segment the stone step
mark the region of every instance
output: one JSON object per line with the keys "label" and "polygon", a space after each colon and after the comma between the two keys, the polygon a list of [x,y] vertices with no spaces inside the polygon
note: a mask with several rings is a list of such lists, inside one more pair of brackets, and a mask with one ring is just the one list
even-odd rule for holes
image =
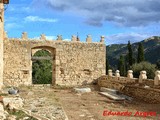
{"label": "stone step", "polygon": [[78,93],[86,93],[91,92],[91,89],[89,88],[74,88],[73,90]]}
{"label": "stone step", "polygon": [[113,94],[106,92],[99,92],[99,94],[103,95],[113,100],[118,101],[125,100],[125,98],[118,95],[111,93]]}
{"label": "stone step", "polygon": [[106,92],[116,94],[118,93],[118,90],[114,89],[107,88],[103,87],[101,87],[100,90],[102,92]]}

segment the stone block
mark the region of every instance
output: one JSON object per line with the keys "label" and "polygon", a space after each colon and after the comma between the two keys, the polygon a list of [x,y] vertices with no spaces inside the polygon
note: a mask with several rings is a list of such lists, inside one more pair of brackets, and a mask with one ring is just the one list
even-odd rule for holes
{"label": "stone block", "polygon": [[105,92],[99,92],[99,94],[103,95],[113,100],[118,101],[125,100],[125,98],[117,95],[115,94],[113,94]]}
{"label": "stone block", "polygon": [[116,80],[119,80],[120,78],[120,71],[118,70],[116,70],[115,76]]}
{"label": "stone block", "polygon": [[23,40],[27,40],[28,38],[27,32],[23,32],[22,34],[22,38]]}
{"label": "stone block", "polygon": [[74,88],[73,90],[77,93],[86,93],[91,92],[91,89],[89,88]]}
{"label": "stone block", "polygon": [[62,35],[57,35],[57,39],[58,41],[62,41]]}
{"label": "stone block", "polygon": [[57,60],[55,61],[56,65],[60,65],[60,60]]}
{"label": "stone block", "polygon": [[113,89],[102,87],[100,89],[101,92],[107,92],[116,94],[118,91],[119,90]]}
{"label": "stone block", "polygon": [[91,35],[87,35],[86,42],[91,43],[92,41]]}
{"label": "stone block", "polygon": [[105,42],[105,36],[101,36],[101,38],[100,42],[103,43]]}
{"label": "stone block", "polygon": [[160,85],[160,71],[158,69],[155,73],[154,81],[154,85]]}
{"label": "stone block", "polygon": [[19,97],[15,98],[9,97],[11,98],[7,97],[9,98],[5,97],[3,99],[4,106],[10,105],[9,106],[10,109],[16,108],[14,109],[22,108],[23,104],[23,100]]}
{"label": "stone block", "polygon": [[108,71],[108,76],[109,78],[113,76],[112,70],[110,68]]}
{"label": "stone block", "polygon": [[40,40],[46,40],[46,38],[45,34],[41,34],[40,36]]}
{"label": "stone block", "polygon": [[77,36],[73,35],[72,36],[71,41],[76,42],[77,40]]}
{"label": "stone block", "polygon": [[128,70],[127,77],[128,79],[132,79],[133,77],[133,71],[132,70]]}
{"label": "stone block", "polygon": [[103,65],[101,64],[97,64],[97,68],[103,68]]}
{"label": "stone block", "polygon": [[147,79],[146,72],[147,71],[141,71],[140,74],[139,79],[139,83],[142,83],[144,79]]}

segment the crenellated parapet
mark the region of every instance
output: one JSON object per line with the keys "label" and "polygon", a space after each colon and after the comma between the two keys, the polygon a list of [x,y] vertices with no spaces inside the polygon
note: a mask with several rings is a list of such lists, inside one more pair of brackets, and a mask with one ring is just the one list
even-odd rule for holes
{"label": "crenellated parapet", "polygon": [[62,41],[63,40],[62,35],[57,35],[57,41]]}
{"label": "crenellated parapet", "polygon": [[72,36],[71,41],[73,42],[77,42],[77,36],[73,35]]}
{"label": "crenellated parapet", "polygon": [[28,40],[28,36],[27,32],[23,32],[21,37],[23,41],[24,40]]}
{"label": "crenellated parapet", "polygon": [[46,40],[46,38],[45,34],[41,34],[40,36],[40,40]]}
{"label": "crenellated parapet", "polygon": [[92,41],[91,35],[87,35],[86,42],[91,43]]}
{"label": "crenellated parapet", "polygon": [[[10,40],[23,40],[28,41],[26,40],[31,41],[51,41],[64,42],[65,41],[66,42],[63,38],[62,35],[57,35],[57,36],[56,40],[48,40],[45,34],[41,34],[39,38],[28,38],[28,33],[27,32],[23,32],[21,36],[21,38],[8,38],[7,32],[4,33],[4,38]],[[67,42],[71,42],[84,43],[95,43],[99,44],[97,43],[104,44],[105,44],[105,37],[103,36],[100,37],[100,42],[94,42],[92,41],[92,37],[89,33],[86,38],[86,42],[82,41],[80,41],[80,38],[78,36],[74,35],[72,35],[71,40],[72,41],[67,41]]]}
{"label": "crenellated parapet", "polygon": [[105,42],[105,36],[101,36],[101,38],[100,42],[103,43]]}

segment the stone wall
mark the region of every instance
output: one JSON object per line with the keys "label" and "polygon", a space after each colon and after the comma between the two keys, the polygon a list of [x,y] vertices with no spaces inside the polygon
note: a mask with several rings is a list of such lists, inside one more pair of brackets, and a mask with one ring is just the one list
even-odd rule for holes
{"label": "stone wall", "polygon": [[90,83],[95,79],[105,74],[105,58],[106,48],[104,43],[102,42],[92,43],[91,40],[89,42],[67,41],[63,41],[59,39],[53,41],[45,40],[45,39],[44,35],[40,40],[32,40],[27,38],[17,39],[8,39],[4,41],[4,73],[3,71],[4,79],[4,85],[9,86],[18,86],[22,84],[25,85],[31,85],[32,83],[32,62],[31,58],[32,58],[34,51],[32,50],[41,49],[45,49],[51,52],[53,56],[53,67],[52,84],[65,85],[70,86],[79,85],[83,84]]}
{"label": "stone wall", "polygon": [[[141,73],[139,79],[137,78],[130,78],[129,76],[125,77],[120,77],[122,76],[117,77],[116,73],[114,77],[111,73],[110,71],[109,74],[110,75],[105,75],[98,78],[97,81],[98,85],[101,87],[105,87],[119,90],[119,92],[120,92],[131,97],[144,101],[148,103],[160,103],[160,84],[155,84],[155,81],[159,81],[157,82],[160,83],[159,75],[159,71],[156,71],[155,74],[155,78],[154,80],[150,79],[147,79],[145,75],[145,79],[142,79]],[[133,73],[132,71],[131,73]],[[144,72],[140,72],[142,73]],[[130,76],[132,76],[131,74]]]}
{"label": "stone wall", "polygon": [[104,76],[99,77],[97,80],[98,85],[101,87],[105,87],[119,90],[123,89],[125,85],[134,85],[138,83],[137,81],[139,80],[136,78],[134,78],[130,79],[130,80],[125,77],[121,77],[118,79],[117,80],[115,76],[109,77],[108,75],[104,75]]}
{"label": "stone wall", "polygon": [[3,2],[2,4],[0,0],[0,11],[1,9],[0,16],[0,90],[3,84],[3,47],[4,33],[4,13],[3,8],[4,10]]}
{"label": "stone wall", "polygon": [[30,66],[31,66],[31,55],[29,53],[29,48],[27,48],[23,45],[26,45],[27,42],[26,41],[12,40],[5,40],[4,43],[4,68],[3,77],[4,75],[3,82],[4,80],[4,85],[9,86],[13,86],[11,85],[17,86],[21,84],[23,84],[27,85],[32,83],[31,78],[31,72],[32,70]]}
{"label": "stone wall", "polygon": [[128,85],[126,86],[120,91],[126,95],[128,95],[137,99],[144,101],[148,103],[160,103],[160,91],[159,89],[147,88],[142,87],[138,86],[134,86]]}

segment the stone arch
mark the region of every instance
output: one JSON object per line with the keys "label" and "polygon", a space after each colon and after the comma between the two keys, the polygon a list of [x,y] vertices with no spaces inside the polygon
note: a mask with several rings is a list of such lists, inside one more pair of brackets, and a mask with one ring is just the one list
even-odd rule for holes
{"label": "stone arch", "polygon": [[32,51],[31,56],[34,56],[36,52],[40,51],[41,50],[45,50],[49,52],[50,54],[51,52],[51,56],[52,55],[51,51],[44,49],[39,49],[41,48],[37,49],[32,49],[31,53]]}
{"label": "stone arch", "polygon": [[54,85],[56,81],[56,66],[55,62],[56,54],[56,48],[48,46],[35,46],[37,47],[32,47],[31,50],[31,70],[32,68],[32,58],[34,54],[40,50],[45,50],[49,52],[50,54],[51,52],[52,60],[52,85]]}

